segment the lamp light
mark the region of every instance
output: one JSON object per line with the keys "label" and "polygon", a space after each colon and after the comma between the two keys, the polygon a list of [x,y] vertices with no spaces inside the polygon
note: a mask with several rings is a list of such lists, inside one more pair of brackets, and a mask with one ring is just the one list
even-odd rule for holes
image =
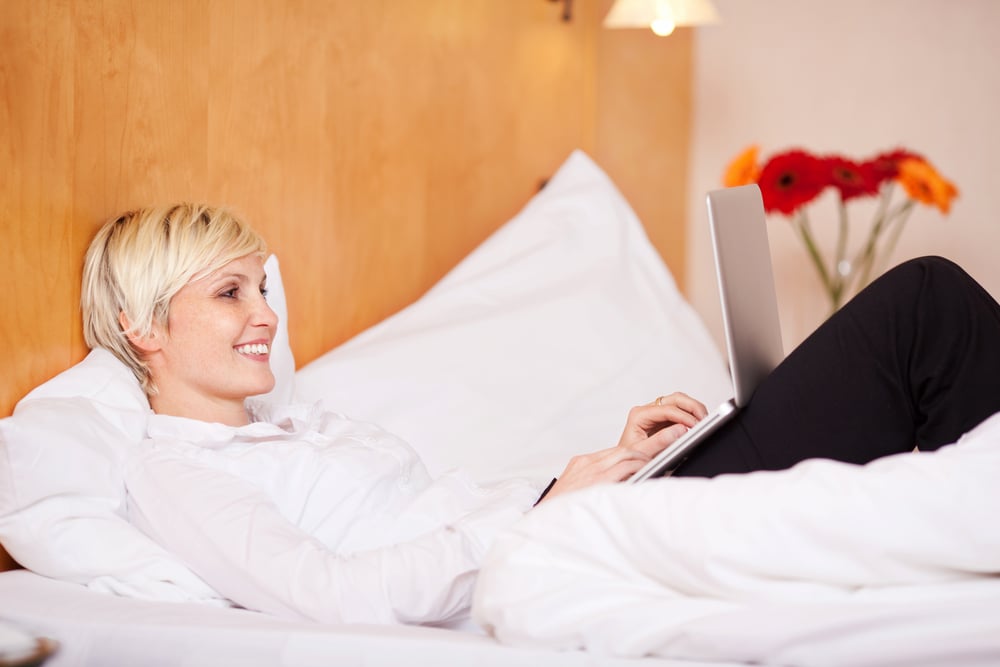
{"label": "lamp light", "polygon": [[602,23],[605,28],[624,28],[649,27],[656,35],[665,36],[671,34],[675,27],[701,25],[715,23],[719,20],[718,13],[710,0],[616,0]]}

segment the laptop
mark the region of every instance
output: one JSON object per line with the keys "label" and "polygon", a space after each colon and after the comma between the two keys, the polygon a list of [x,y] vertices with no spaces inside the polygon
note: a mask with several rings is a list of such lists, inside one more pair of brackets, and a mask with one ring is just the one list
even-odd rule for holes
{"label": "laptop", "polygon": [[710,413],[626,481],[634,483],[671,474],[707,437],[732,418],[748,401],[759,384],[784,358],[764,210],[759,186],[754,184],[713,191],[707,195],[707,205],[733,390],[733,397]]}

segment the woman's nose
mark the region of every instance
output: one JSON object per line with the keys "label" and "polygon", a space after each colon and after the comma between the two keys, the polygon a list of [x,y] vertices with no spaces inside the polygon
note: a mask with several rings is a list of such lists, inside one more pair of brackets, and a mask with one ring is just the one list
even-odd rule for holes
{"label": "woman's nose", "polygon": [[279,317],[270,306],[262,294],[255,302],[255,309],[253,315],[255,325],[260,326],[266,326],[273,329],[277,326]]}

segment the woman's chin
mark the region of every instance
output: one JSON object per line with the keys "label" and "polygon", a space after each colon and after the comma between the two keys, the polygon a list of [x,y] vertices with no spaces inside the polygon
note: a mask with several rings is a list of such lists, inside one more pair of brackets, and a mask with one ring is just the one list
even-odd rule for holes
{"label": "woman's chin", "polygon": [[276,379],[272,373],[268,372],[266,376],[262,376],[258,381],[254,382],[252,387],[248,387],[247,396],[256,396],[268,393],[273,390],[276,385]]}

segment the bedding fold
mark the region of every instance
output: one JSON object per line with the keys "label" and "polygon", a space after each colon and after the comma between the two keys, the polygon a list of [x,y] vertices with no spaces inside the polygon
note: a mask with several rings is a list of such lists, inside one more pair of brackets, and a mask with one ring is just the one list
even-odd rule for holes
{"label": "bedding fold", "polygon": [[662,479],[634,486],[614,485],[586,490],[542,505],[498,538],[482,569],[474,603],[474,617],[499,639],[509,643],[568,649],[585,648],[605,654],[797,664],[922,664],[960,655],[963,664],[986,664],[1000,657],[1000,529],[994,514],[1000,503],[1000,415],[995,415],[954,444],[930,453],[907,453],[856,466],[825,460],[809,460],[785,471],[722,476],[714,479]]}

